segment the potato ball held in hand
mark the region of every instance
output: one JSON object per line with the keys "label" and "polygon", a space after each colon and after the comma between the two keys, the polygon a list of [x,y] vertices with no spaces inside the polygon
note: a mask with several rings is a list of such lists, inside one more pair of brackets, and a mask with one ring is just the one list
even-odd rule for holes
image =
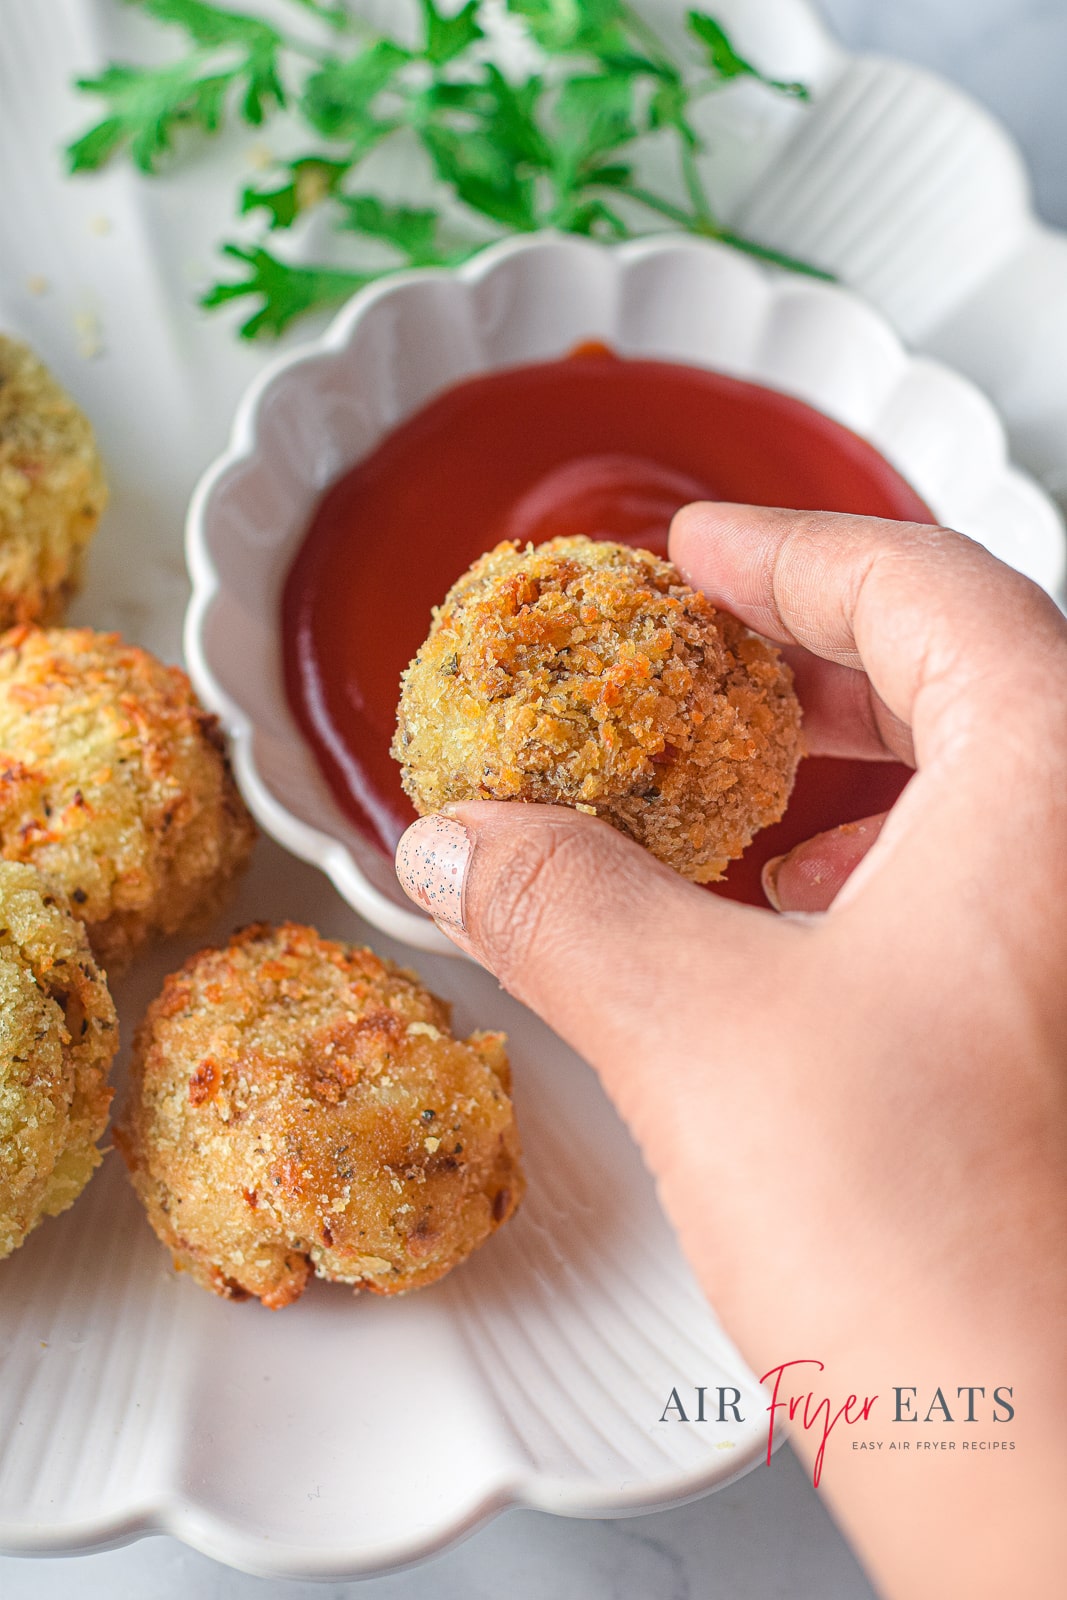
{"label": "potato ball held in hand", "polygon": [[107,489],[90,422],[27,346],[0,333],[0,629],[19,623],[59,621],[67,601],[79,585],[85,552],[107,502]]}
{"label": "potato ball held in hand", "polygon": [[119,970],[151,935],[175,933],[215,912],[250,855],[255,829],[233,781],[217,721],[199,706],[185,674],[115,636],[89,630],[15,628],[0,637],[0,857],[32,863],[67,893],[74,913],[86,925],[96,958],[111,971]]}
{"label": "potato ball held in hand", "polygon": [[471,1253],[515,1210],[524,1189],[504,1035],[480,1031],[461,1041],[450,1033],[449,1008],[409,973],[365,949],[322,938],[309,927],[289,924],[245,928],[223,949],[203,950],[167,981],[134,1042],[130,1097],[115,1136],[154,1230],[196,1282],[228,1298],[256,1297],[275,1310],[298,1298],[311,1274],[386,1295],[430,1285]]}
{"label": "potato ball held in hand", "polygon": [[534,547],[505,542],[473,564],[436,611],[428,638],[404,674],[393,753],[403,768],[403,787],[421,814],[464,799],[509,799],[570,805],[602,817],[696,883],[717,880],[761,828],[780,819],[787,804],[801,751],[800,712],[789,669],[775,648],[685,584],[677,568],[645,551],[605,541],[569,536]]}
{"label": "potato ball held in hand", "polygon": [[118,1042],[116,1015],[106,983],[93,959],[84,928],[72,917],[63,897],[30,866],[0,861],[0,1259],[14,1251],[42,1219],[62,1212],[77,1198],[102,1158],[96,1143],[105,1130],[111,1096],[106,1076]]}

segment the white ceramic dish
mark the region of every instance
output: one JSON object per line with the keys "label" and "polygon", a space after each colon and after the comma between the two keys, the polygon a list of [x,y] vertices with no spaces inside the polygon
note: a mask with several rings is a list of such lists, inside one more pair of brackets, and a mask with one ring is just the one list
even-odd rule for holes
{"label": "white ceramic dish", "polygon": [[240,403],[229,450],[201,480],[189,509],[187,551],[194,588],[184,637],[187,662],[199,693],[232,732],[238,781],[257,819],[284,847],[320,867],[355,910],[378,928],[422,950],[454,951],[427,916],[404,899],[386,856],[341,814],[285,701],[280,620],[282,585],[325,486],[372,449],[393,426],[443,389],[472,374],[563,355],[582,340],[601,339],[624,355],[672,359],[718,370],[796,395],[870,441],[908,480],[940,521],[966,532],[1051,590],[1064,576],[1064,537],[1059,515],[1047,496],[1008,463],[1003,430],[989,402],[969,383],[928,359],[909,355],[883,318],[843,289],[770,272],[723,246],[677,239],[609,247],[571,238],[540,237],[498,245],[458,271],[411,274],[375,285],[350,302],[320,340],[271,364]]}
{"label": "white ceramic dish", "polygon": [[[170,1532],[225,1562],[272,1575],[347,1577],[428,1554],[506,1504],[531,1504],[568,1515],[608,1515],[675,1502],[718,1486],[761,1459],[763,1437],[657,1424],[673,1383],[752,1383],[679,1258],[639,1159],[584,1066],[480,971],[425,953],[418,963],[431,987],[456,999],[458,1024],[503,1026],[511,1038],[533,1185],[524,1215],[461,1274],[407,1304],[360,1304],[323,1288],[281,1317],[213,1300],[172,1274],[112,1157],[74,1210],[41,1228],[0,1271],[0,1549],[23,1552],[85,1551],[155,1531]],[[56,146],[87,121],[68,80],[108,58],[139,59],[159,38],[130,8],[101,0],[3,0],[0,34],[0,322],[30,339],[92,414],[110,470],[114,495],[73,620],[115,628],[175,660],[188,591],[181,530],[192,485],[223,447],[237,401],[272,353],[238,343],[222,318],[195,311],[194,292],[214,270],[214,242],[230,225],[234,171],[261,136],[237,135],[161,183],[148,184],[120,168],[77,185],[62,178]],[[723,101],[724,160],[715,177],[731,220],[791,249],[809,249],[888,315],[912,346],[947,359],[991,393],[1007,423],[1014,456],[1054,490],[1067,491],[1067,241],[1035,223],[1021,166],[993,123],[950,87],[898,63],[853,59],[836,47],[804,0],[715,0],[742,48],[783,78],[804,78],[819,91],[810,113],[740,92]],[[258,917],[298,917],[337,937],[367,938],[368,930],[319,872],[264,841],[237,904],[213,932]],[[149,997],[190,946],[157,951],[116,995],[127,1039]],[[639,0],[656,23],[678,27],[685,0]],[[366,0],[387,21],[401,0]],[[403,960],[404,948],[375,933],[376,947]],[[764,1403],[746,1387],[748,1418]]]}

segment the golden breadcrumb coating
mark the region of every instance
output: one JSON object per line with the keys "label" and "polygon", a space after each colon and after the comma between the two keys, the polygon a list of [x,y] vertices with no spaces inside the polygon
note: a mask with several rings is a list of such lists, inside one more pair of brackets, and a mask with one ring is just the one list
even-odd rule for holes
{"label": "golden breadcrumb coating", "polygon": [[675,567],[648,552],[573,536],[526,548],[506,541],[473,564],[435,611],[429,637],[403,676],[393,754],[403,767],[403,787],[421,814],[466,799],[506,799],[567,804],[602,817],[693,881],[716,881],[761,828],[780,819],[788,802],[801,749],[800,712],[789,669],[776,649],[685,584]]}
{"label": "golden breadcrumb coating", "polygon": [[479,1032],[460,1042],[449,1031],[449,1006],[423,988],[416,976],[364,949],[322,938],[310,927],[247,927],[222,948],[202,951],[166,981],[135,1041],[130,1097],[116,1135],[153,1228],[196,1282],[228,1298],[258,1297],[268,1308],[281,1308],[299,1297],[311,1273],[385,1295],[429,1285],[465,1258],[514,1212],[524,1189],[503,1034]]}
{"label": "golden breadcrumb coating", "polygon": [[84,929],[72,916],[64,897],[30,866],[0,861],[0,1259],[14,1251],[43,1217],[54,1216],[74,1202],[102,1158],[96,1144],[106,1125],[111,1095],[106,1076],[118,1042],[116,1015],[106,983],[93,959]]}
{"label": "golden breadcrumb coating", "polygon": [[107,489],[91,426],[84,415],[27,346],[0,333],[0,630],[20,622],[52,622],[60,619],[67,602],[79,586],[85,552],[108,500]]}
{"label": "golden breadcrumb coating", "polygon": [[148,936],[172,933],[209,917],[223,902],[235,873],[247,864],[255,829],[234,785],[217,721],[200,708],[185,674],[115,636],[86,629],[17,629],[0,636],[0,856],[31,862],[68,893],[75,915],[86,924],[97,959],[111,971],[120,970]]}

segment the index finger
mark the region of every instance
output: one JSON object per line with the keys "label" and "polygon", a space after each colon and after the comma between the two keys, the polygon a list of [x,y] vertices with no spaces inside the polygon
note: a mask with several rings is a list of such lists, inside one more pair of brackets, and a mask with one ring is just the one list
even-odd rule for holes
{"label": "index finger", "polygon": [[785,645],[798,645],[829,662],[866,673],[879,700],[911,732],[919,766],[944,741],[962,733],[981,743],[986,736],[1005,734],[997,710],[1012,706],[1012,732],[1019,732],[1032,716],[1048,717],[1047,691],[1051,671],[1061,677],[1067,664],[1067,623],[1044,592],[963,535],[941,528],[831,513],[797,512],[702,501],[678,512],[671,530],[671,556],[690,583],[763,635]]}

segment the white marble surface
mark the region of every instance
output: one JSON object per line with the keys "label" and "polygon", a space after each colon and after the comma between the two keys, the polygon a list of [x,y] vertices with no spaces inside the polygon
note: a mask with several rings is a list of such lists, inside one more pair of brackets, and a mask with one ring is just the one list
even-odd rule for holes
{"label": "white marble surface", "polygon": [[[615,1522],[575,1522],[513,1511],[426,1566],[355,1586],[266,1582],[229,1571],[165,1538],[154,1538],[110,1553],[41,1562],[0,1557],[0,1594],[7,1600],[187,1600],[295,1600],[306,1595],[358,1595],[360,1600],[543,1600],[560,1593],[589,1600],[785,1600],[870,1600],[872,1591],[794,1458],[783,1450],[772,1464],[709,1499],[676,1510]],[[1016,134],[1031,164],[1039,208],[1050,221],[1067,226],[1067,99],[1062,90],[1062,67],[1067,58],[1067,0],[816,0],[849,47],[892,54],[925,64],[958,82],[990,107]]]}
{"label": "white marble surface", "polygon": [[154,1538],[122,1550],[79,1559],[0,1560],[0,1594],[7,1600],[328,1600],[557,1600],[801,1600],[871,1600],[872,1592],[792,1454],[782,1449],[772,1464],[709,1498],[669,1512],[609,1522],[583,1522],[512,1510],[459,1546],[418,1568],[357,1584],[316,1584],[261,1580],[229,1571],[167,1539]]}

